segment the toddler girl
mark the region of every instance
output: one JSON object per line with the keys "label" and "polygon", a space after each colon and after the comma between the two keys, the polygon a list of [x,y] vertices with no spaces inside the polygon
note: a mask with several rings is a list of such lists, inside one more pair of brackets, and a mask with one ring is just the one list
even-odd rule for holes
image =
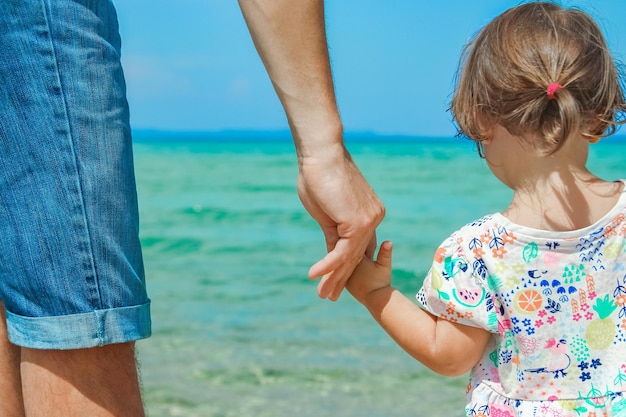
{"label": "toddler girl", "polygon": [[422,309],[391,286],[391,242],[382,243],[376,262],[364,258],[346,286],[401,347],[426,366],[443,375],[459,375],[471,370],[466,409],[467,416],[513,417],[556,416],[626,416],[626,195],[624,181],[603,181],[586,168],[589,145],[614,132],[625,107],[618,73],[598,25],[585,12],[535,1],[508,10],[483,28],[465,50],[451,110],[462,132],[475,141],[494,175],[514,191],[512,200],[504,212],[488,215],[461,228],[444,241],[435,253],[434,262],[417,297]]}

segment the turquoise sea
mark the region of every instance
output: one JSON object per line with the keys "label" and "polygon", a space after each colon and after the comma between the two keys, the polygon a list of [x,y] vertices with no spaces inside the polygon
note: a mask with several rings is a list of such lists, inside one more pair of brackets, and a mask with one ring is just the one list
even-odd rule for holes
{"label": "turquoise sea", "polygon": [[[293,146],[288,140],[273,140],[268,134],[243,140],[232,136],[202,140],[201,135],[159,135],[146,132],[136,135],[135,156],[146,272],[153,313],[153,337],[138,343],[146,405],[150,416],[221,417],[398,417],[402,416],[461,417],[463,412],[466,377],[446,378],[432,373],[399,349],[347,293],[334,303],[316,297],[316,283],[307,279],[308,268],[325,254],[322,234],[299,203],[295,186],[297,169]],[[348,141],[348,147],[364,174],[387,206],[387,215],[378,231],[379,240],[394,240],[394,284],[411,298],[420,286],[436,246],[453,230],[485,213],[504,209],[511,193],[494,178],[469,141],[452,138],[371,138],[360,140],[356,137]],[[591,147],[590,167],[609,180],[625,176],[626,140],[611,138]]]}

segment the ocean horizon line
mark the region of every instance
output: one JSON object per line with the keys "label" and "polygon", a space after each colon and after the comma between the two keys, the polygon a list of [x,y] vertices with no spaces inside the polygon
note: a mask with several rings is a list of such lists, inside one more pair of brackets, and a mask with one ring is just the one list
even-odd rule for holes
{"label": "ocean horizon line", "polygon": [[[139,142],[167,142],[171,141],[182,142],[188,141],[197,142],[217,142],[227,140],[230,142],[292,142],[292,136],[290,130],[276,130],[232,129],[212,131],[199,131],[144,129],[132,129],[133,139]],[[346,131],[344,134],[344,139],[351,142],[356,141],[397,141],[406,142],[430,140],[442,140],[459,139],[459,137],[452,135],[448,136],[442,135],[436,136],[403,134],[383,133],[368,131]]]}
{"label": "ocean horizon line", "polygon": [[[235,142],[276,143],[292,141],[291,132],[287,129],[283,130],[229,129],[212,131],[190,130],[166,130],[137,128],[132,130],[133,140],[137,142],[176,142],[180,143],[187,142],[217,142],[226,141],[230,143]],[[388,143],[399,142],[408,143],[412,142],[447,141],[470,140],[464,136],[455,134],[445,135],[430,135],[382,133],[371,131],[346,131],[343,138],[347,142],[383,142]],[[616,134],[600,142],[609,141],[613,143],[626,144],[626,135]]]}

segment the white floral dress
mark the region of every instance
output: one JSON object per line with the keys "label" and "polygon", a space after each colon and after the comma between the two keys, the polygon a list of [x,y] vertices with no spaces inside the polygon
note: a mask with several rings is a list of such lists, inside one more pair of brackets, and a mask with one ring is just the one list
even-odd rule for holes
{"label": "white floral dress", "polygon": [[555,232],[532,229],[511,223],[500,214],[489,215],[460,229],[447,239],[438,249],[431,269],[417,298],[426,310],[444,319],[488,330],[493,336],[482,360],[471,372],[467,396],[466,415],[476,417],[570,417],[626,416],[626,277],[626,186],[617,205],[597,223],[584,229],[567,232]]}

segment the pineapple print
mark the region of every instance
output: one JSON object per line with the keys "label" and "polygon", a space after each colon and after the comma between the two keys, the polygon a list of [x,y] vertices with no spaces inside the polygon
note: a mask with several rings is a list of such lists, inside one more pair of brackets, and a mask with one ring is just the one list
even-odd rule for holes
{"label": "pineapple print", "polygon": [[599,314],[599,319],[595,319],[590,322],[586,330],[586,337],[589,348],[599,350],[606,349],[613,341],[617,329],[615,323],[609,317],[615,310],[617,307],[613,300],[609,300],[609,295],[607,294],[603,299],[599,298],[596,299],[596,304],[592,307]]}

